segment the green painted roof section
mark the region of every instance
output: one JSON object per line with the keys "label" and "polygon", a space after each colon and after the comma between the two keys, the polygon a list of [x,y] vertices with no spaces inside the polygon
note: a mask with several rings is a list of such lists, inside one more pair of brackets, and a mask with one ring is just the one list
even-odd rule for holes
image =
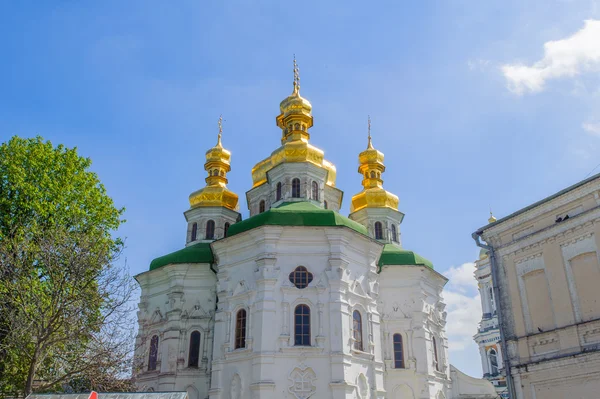
{"label": "green painted roof section", "polygon": [[265,225],[292,226],[340,226],[347,227],[355,231],[364,235],[368,235],[367,229],[362,225],[332,210],[328,210],[306,201],[300,202],[289,202],[283,203],[276,208],[272,208],[267,211],[231,225],[228,231],[228,237]]}
{"label": "green painted roof section", "polygon": [[203,242],[185,248],[163,256],[157,258],[152,261],[150,265],[150,271],[170,264],[195,263],[213,263],[214,259],[210,245],[211,243]]}
{"label": "green painted roof section", "polygon": [[409,250],[404,249],[392,244],[385,244],[384,248],[380,257],[378,264],[380,272],[383,266],[390,265],[408,265],[425,266],[434,269],[432,262]]}

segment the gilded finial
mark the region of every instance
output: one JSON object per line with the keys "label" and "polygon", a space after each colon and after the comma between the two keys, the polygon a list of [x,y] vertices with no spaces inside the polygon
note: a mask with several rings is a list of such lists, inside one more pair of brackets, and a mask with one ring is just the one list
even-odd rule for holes
{"label": "gilded finial", "polygon": [[368,117],[368,149],[373,149],[372,143],[371,132],[371,119],[369,114]]}
{"label": "gilded finial", "polygon": [[488,220],[489,223],[493,223],[497,221],[497,220],[493,215],[491,208],[490,211],[490,216]]}
{"label": "gilded finial", "polygon": [[299,70],[296,59],[295,54],[294,55],[293,63],[294,67],[294,83],[293,81],[294,89],[294,94],[299,94],[300,87],[300,83]]}
{"label": "gilded finial", "polygon": [[218,135],[218,141],[217,146],[222,146],[221,140],[222,136],[223,129],[222,126],[223,119],[221,114],[218,121],[219,132]]}

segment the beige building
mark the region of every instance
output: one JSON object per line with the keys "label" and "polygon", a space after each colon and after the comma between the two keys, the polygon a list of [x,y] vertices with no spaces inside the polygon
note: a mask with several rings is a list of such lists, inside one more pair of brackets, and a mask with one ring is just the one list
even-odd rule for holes
{"label": "beige building", "polygon": [[600,173],[499,220],[494,220],[474,233],[473,237],[481,247],[487,250],[491,265],[494,298],[496,298],[502,343],[506,370],[510,389],[515,391],[510,396],[517,399],[581,399],[600,398],[600,269],[598,248],[600,248]]}

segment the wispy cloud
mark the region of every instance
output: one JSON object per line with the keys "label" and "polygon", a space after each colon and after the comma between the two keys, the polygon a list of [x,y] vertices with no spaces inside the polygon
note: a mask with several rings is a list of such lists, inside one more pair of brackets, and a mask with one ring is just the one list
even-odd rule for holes
{"label": "wispy cloud", "polygon": [[473,274],[475,267],[475,263],[466,263],[458,267],[452,267],[443,274],[450,279],[444,291],[444,299],[447,306],[447,321],[446,330],[448,337],[450,351],[461,351],[465,349],[470,345],[474,345],[473,336],[476,333],[482,313],[479,293],[477,287],[477,282]]}
{"label": "wispy cloud", "polygon": [[480,71],[488,69],[491,65],[491,61],[490,60],[478,58],[479,59],[470,59],[467,61],[467,65],[469,69],[469,70],[473,71],[480,70]]}
{"label": "wispy cloud", "polygon": [[582,128],[587,132],[592,135],[600,137],[600,123],[597,123],[587,122],[582,124]]}
{"label": "wispy cloud", "polygon": [[544,57],[530,66],[521,64],[507,64],[502,66],[502,71],[507,81],[509,90],[519,95],[529,92],[539,92],[543,90],[547,81],[564,77],[573,77],[587,71],[600,70],[600,20],[586,20],[583,28],[567,38],[555,41],[549,41],[544,44]]}

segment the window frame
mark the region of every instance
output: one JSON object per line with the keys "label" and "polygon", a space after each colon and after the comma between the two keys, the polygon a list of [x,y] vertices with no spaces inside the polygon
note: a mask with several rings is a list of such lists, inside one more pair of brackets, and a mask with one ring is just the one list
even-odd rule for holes
{"label": "window frame", "polygon": [[215,238],[215,221],[211,219],[206,222],[205,240],[214,240]]}
{"label": "window frame", "polygon": [[393,242],[398,242],[398,238],[396,225],[394,224],[392,224],[391,227],[391,238]]}
{"label": "window frame", "polygon": [[378,221],[376,221],[374,225],[374,229],[375,239],[379,240],[383,239],[383,226],[382,222]]}
{"label": "window frame", "polygon": [[156,371],[158,366],[158,358],[159,346],[160,340],[158,335],[154,334],[151,338],[149,347],[148,366],[148,371]]}
{"label": "window frame", "polygon": [[224,237],[227,237],[229,228],[230,227],[230,223],[228,222],[227,221],[224,225]]}
{"label": "window frame", "polygon": [[[305,266],[299,265],[288,275],[288,279],[296,288],[301,289],[308,287],[313,280],[314,276]],[[299,277],[300,281],[295,280]]]}
{"label": "window frame", "polygon": [[[392,339],[393,348],[394,364],[394,369],[405,369],[404,352],[403,342],[403,338],[401,333],[394,333]],[[397,349],[397,345],[399,346],[399,350]]]}
{"label": "window frame", "polygon": [[[196,329],[190,333],[190,336],[188,348],[188,367],[193,368],[198,368],[200,363],[201,341],[202,335],[200,331]],[[193,345],[195,343],[194,338],[195,333],[197,336],[197,348],[194,348]],[[195,364],[192,364],[192,357],[195,353]]]}
{"label": "window frame", "polygon": [[190,241],[192,241],[192,242],[197,240],[197,222],[194,222],[192,225]]}
{"label": "window frame", "polygon": [[246,349],[247,322],[248,318],[247,316],[247,312],[245,308],[241,308],[236,311],[234,335],[234,349]]}
{"label": "window frame", "polygon": [[311,199],[317,201],[319,201],[319,185],[317,181],[312,181],[311,186]]}
{"label": "window frame", "polygon": [[[311,321],[311,307],[305,303],[301,303],[295,306],[293,314],[294,326],[294,346],[303,347],[308,346],[312,346]],[[301,323],[302,324],[298,325],[298,317],[301,317]],[[299,309],[304,310],[300,314],[298,313]],[[299,334],[298,330],[299,325],[301,329]],[[300,344],[298,342],[300,337]]]}
{"label": "window frame", "polygon": [[299,178],[293,178],[292,181],[292,198],[301,198],[301,193],[300,191],[301,183]]}
{"label": "window frame", "polygon": [[278,182],[276,186],[276,201],[278,201],[282,199],[282,183],[280,182]]}
{"label": "window frame", "polygon": [[261,200],[259,203],[259,213],[264,213],[266,209],[266,204],[265,200]]}
{"label": "window frame", "polygon": [[357,309],[355,309],[352,314],[353,327],[352,330],[353,345],[353,349],[360,351],[364,351],[363,328],[362,316],[361,312]]}

